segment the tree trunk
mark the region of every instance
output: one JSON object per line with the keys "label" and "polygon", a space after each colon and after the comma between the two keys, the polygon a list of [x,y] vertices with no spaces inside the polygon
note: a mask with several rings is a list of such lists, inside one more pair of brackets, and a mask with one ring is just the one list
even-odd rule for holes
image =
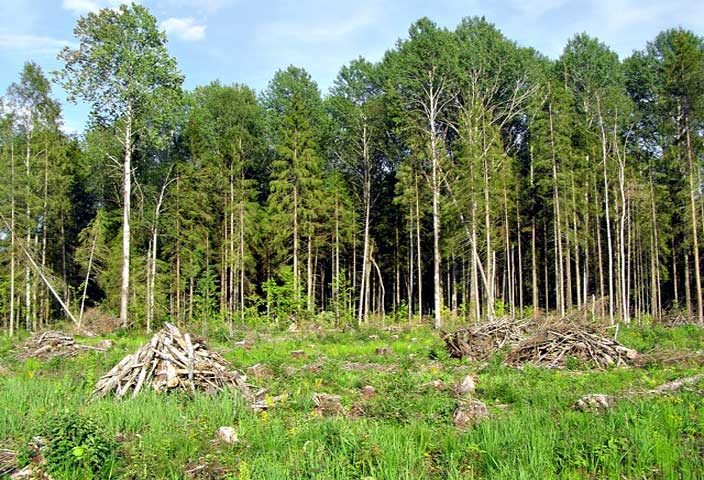
{"label": "tree trunk", "polygon": [[132,127],[132,114],[131,109],[129,106],[125,121],[124,151],[123,192],[123,230],[122,253],[122,273],[120,299],[120,321],[123,328],[128,327],[128,320],[130,269],[130,217],[131,183]]}
{"label": "tree trunk", "polygon": [[695,285],[697,300],[697,322],[701,324],[704,320],[704,301],[702,288],[699,253],[698,231],[697,222],[697,213],[696,209],[695,196],[698,192],[698,188],[694,185],[694,177],[695,173],[694,158],[691,141],[690,128],[685,117],[685,124],[687,148],[687,154],[689,166],[690,198],[690,204],[692,220],[693,249],[694,257]]}
{"label": "tree trunk", "polygon": [[607,149],[607,141],[605,128],[600,108],[599,98],[597,98],[597,106],[599,114],[599,119],[601,135],[603,171],[603,177],[605,214],[605,218],[607,234],[607,248],[608,270],[609,294],[609,318],[612,325],[614,322],[614,273],[613,258],[614,254],[613,249],[611,228],[610,215],[609,190],[609,185],[607,171],[608,160]]}
{"label": "tree trunk", "polygon": [[15,323],[15,266],[16,262],[15,213],[16,206],[15,203],[15,172],[14,143],[14,139],[11,139],[10,152],[10,163],[11,203],[10,250],[10,279],[9,320],[9,335],[14,337]]}

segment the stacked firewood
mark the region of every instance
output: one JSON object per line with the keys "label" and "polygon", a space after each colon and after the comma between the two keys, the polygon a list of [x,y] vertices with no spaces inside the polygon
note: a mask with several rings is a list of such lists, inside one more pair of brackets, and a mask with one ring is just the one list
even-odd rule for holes
{"label": "stacked firewood", "polygon": [[246,383],[246,375],[233,369],[217,352],[209,351],[202,340],[193,338],[187,333],[183,334],[174,324],[166,323],[165,328],[156,333],[149,342],[132,354],[128,355],[97,382],[93,395],[97,397],[113,394],[120,398],[131,392],[134,397],[144,388],[149,387],[156,391],[184,390],[193,392],[197,390],[213,393],[230,388],[238,390],[248,402],[253,402],[256,396],[252,391],[252,387]]}
{"label": "stacked firewood", "polygon": [[47,330],[49,331],[40,332],[35,334],[19,347],[16,353],[16,357],[21,360],[25,360],[29,358],[48,359],[60,356],[63,357],[71,357],[85,351],[105,351],[109,348],[110,344],[106,343],[94,346],[77,343],[73,337],[57,331]]}
{"label": "stacked firewood", "polygon": [[620,344],[616,341],[599,335],[593,331],[582,326],[569,323],[562,323],[545,328],[538,332],[534,336],[518,345],[509,355],[506,360],[508,364],[518,366],[527,363],[532,363],[552,368],[559,368],[567,366],[569,360],[573,359],[581,363],[587,363],[599,368],[606,368],[612,366],[628,366],[637,358],[637,352]]}
{"label": "stacked firewood", "polygon": [[454,332],[445,334],[442,337],[445,343],[445,348],[452,358],[466,358],[470,360],[481,360],[486,358],[496,351],[506,346],[513,346],[525,339],[527,325],[526,321],[514,320],[505,317],[467,328],[461,328]]}

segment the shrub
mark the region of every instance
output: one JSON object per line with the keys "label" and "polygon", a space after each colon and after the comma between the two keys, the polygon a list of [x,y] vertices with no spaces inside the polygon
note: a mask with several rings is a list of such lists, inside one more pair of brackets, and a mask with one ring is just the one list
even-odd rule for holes
{"label": "shrub", "polygon": [[46,440],[47,452],[45,456],[48,472],[60,478],[109,478],[110,474],[114,467],[116,460],[115,454],[117,446],[116,442],[103,435],[98,425],[89,418],[72,412],[64,412],[49,419],[42,429],[42,435]]}

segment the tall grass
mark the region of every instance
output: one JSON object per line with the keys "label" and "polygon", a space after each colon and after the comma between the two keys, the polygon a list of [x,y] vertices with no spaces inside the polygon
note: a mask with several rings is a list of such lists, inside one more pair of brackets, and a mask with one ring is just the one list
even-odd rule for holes
{"label": "tall grass", "polygon": [[[107,434],[120,440],[118,467],[111,478],[189,478],[185,472],[195,465],[207,465],[203,478],[264,479],[411,479],[704,478],[704,402],[696,389],[667,396],[621,400],[613,410],[600,414],[581,413],[569,408],[583,393],[612,393],[648,388],[672,379],[701,371],[696,367],[654,365],[646,369],[615,369],[601,372],[585,369],[554,371],[531,367],[518,370],[504,366],[498,357],[484,365],[448,360],[436,335],[421,327],[392,338],[389,332],[375,330],[314,336],[283,334],[259,336],[250,351],[224,344],[212,344],[241,369],[258,362],[268,364],[275,376],[257,381],[274,395],[288,392],[288,398],[264,414],[255,414],[233,394],[200,395],[144,393],[133,399],[90,401],[91,388],[99,376],[145,339],[120,337],[115,348],[107,353],[90,352],[73,359],[17,362],[11,358],[8,339],[0,339],[0,355],[13,374],[0,379],[0,445],[19,450],[34,435],[40,434],[46,418],[64,410],[90,416]],[[451,424],[456,401],[450,389],[440,390],[426,384],[439,378],[449,385],[471,372],[478,374],[476,396],[489,405],[493,417],[464,433]],[[702,330],[689,328],[621,331],[620,340],[643,351],[662,344],[669,348],[702,349]],[[312,392],[338,393],[346,407],[359,402],[366,415],[359,419],[342,417],[322,418],[313,414]],[[241,441],[229,446],[215,440],[217,428],[226,425],[234,426]],[[393,367],[386,371],[341,369],[345,361],[370,362]],[[368,384],[378,389],[375,398],[362,399],[358,388]],[[389,344],[394,352],[388,356],[375,355],[375,348]],[[318,373],[302,367],[316,361],[323,366]],[[308,354],[303,358],[291,358],[290,351],[302,349]],[[287,366],[299,368],[295,373],[285,371]]]}

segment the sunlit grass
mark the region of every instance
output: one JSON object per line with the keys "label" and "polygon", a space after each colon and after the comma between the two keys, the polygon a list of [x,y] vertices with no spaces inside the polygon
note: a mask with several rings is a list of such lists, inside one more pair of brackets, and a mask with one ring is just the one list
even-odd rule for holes
{"label": "sunlit grass", "polygon": [[[288,394],[287,398],[265,414],[255,414],[233,394],[223,393],[215,396],[175,394],[163,395],[146,392],[133,399],[89,401],[92,387],[101,374],[147,339],[112,336],[117,345],[107,353],[87,352],[76,358],[18,362],[12,358],[10,339],[0,338],[0,358],[13,374],[0,379],[0,445],[19,450],[34,435],[40,433],[44,420],[57,412],[68,411],[91,416],[108,435],[121,438],[116,478],[184,478],[187,465],[218,465],[217,475],[232,478],[431,479],[490,478],[495,479],[578,478],[704,478],[704,403],[697,391],[684,391],[671,396],[641,397],[620,401],[614,409],[599,415],[576,412],[570,407],[583,393],[619,393],[631,390],[645,390],[669,380],[701,372],[698,367],[658,366],[600,371],[585,369],[553,371],[528,366],[520,370],[502,365],[500,356],[484,365],[447,359],[438,336],[425,327],[397,333],[377,329],[324,334],[249,332],[254,341],[251,350],[234,347],[237,336],[229,344],[208,342],[240,369],[261,362],[272,368],[273,377],[253,381],[269,390],[271,395]],[[426,384],[437,379],[450,386],[469,372],[478,375],[476,396],[488,405],[493,417],[465,433],[457,430],[451,422],[456,400],[450,389],[440,390]],[[674,329],[621,329],[619,340],[642,351],[656,348],[702,350],[704,335],[699,328],[685,327]],[[313,392],[339,393],[346,408],[359,403],[365,412],[364,418],[322,418],[313,414]],[[241,441],[232,446],[216,442],[216,430],[223,425],[234,426]],[[389,367],[383,370],[343,370],[345,362],[371,363]],[[374,398],[362,399],[360,387],[372,384],[378,393]],[[376,348],[391,346],[391,355],[377,355]],[[305,350],[305,357],[292,358],[292,350]],[[317,372],[307,368],[311,363],[321,367]]]}

